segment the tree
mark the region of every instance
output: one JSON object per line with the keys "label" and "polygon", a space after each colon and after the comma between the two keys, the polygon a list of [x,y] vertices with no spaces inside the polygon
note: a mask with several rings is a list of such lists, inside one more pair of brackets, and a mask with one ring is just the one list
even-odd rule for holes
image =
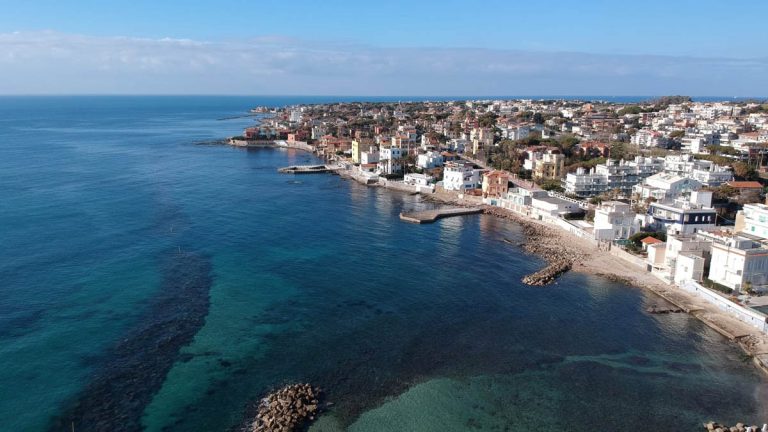
{"label": "tree", "polygon": [[491,112],[487,112],[478,117],[478,123],[480,127],[488,128],[492,128],[496,125],[498,117],[495,113]]}
{"label": "tree", "polygon": [[561,182],[557,179],[545,179],[540,182],[540,187],[546,191],[564,192]]}
{"label": "tree", "polygon": [[532,119],[535,124],[543,124],[544,122],[544,118],[542,114],[538,112],[537,112],[533,115]]}
{"label": "tree", "polygon": [[758,178],[756,170],[750,165],[744,162],[737,161],[732,163],[733,173],[734,171],[734,176],[738,177],[744,180],[754,180]]}

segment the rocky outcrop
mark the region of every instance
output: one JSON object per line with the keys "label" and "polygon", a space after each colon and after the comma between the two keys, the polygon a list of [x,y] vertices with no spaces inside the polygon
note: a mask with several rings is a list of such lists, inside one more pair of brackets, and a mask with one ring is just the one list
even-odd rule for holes
{"label": "rocky outcrop", "polygon": [[703,424],[704,428],[708,431],[717,432],[768,432],[768,424],[765,424],[761,427],[753,425],[754,426],[748,426],[743,423],[738,423],[734,426],[728,426],[720,424],[719,423],[710,421],[710,422]]}
{"label": "rocky outcrop", "polygon": [[526,251],[539,256],[546,260],[548,264],[545,268],[522,278],[522,282],[529,285],[542,286],[553,282],[557,277],[571,269],[580,255],[577,251],[563,244],[561,233],[551,228],[526,220],[498,207],[484,207],[484,213],[498,217],[513,220],[522,226],[527,241],[518,245]]}
{"label": "rocky outcrop", "polygon": [[288,432],[299,430],[315,419],[319,411],[319,391],[308,384],[293,384],[284,387],[270,394],[260,401],[257,414],[250,428],[250,432]]}

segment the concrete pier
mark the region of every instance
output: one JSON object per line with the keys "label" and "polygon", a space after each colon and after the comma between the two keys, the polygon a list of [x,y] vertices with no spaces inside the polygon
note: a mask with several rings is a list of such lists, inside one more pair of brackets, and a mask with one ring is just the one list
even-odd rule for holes
{"label": "concrete pier", "polygon": [[399,216],[401,220],[408,222],[422,224],[435,222],[437,219],[447,217],[458,216],[482,213],[484,211],[480,208],[464,208],[461,207],[457,208],[447,208],[421,211],[405,213],[406,212],[401,212]]}
{"label": "concrete pier", "polygon": [[279,173],[305,174],[318,173],[324,173],[333,172],[339,169],[338,167],[325,165],[298,165],[296,166],[291,166],[277,169]]}

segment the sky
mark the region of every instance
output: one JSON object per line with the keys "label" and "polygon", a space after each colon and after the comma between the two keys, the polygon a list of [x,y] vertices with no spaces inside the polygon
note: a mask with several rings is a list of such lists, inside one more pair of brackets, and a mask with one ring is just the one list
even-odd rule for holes
{"label": "sky", "polygon": [[592,0],[573,1],[455,0],[429,1],[250,0],[186,1],[0,0],[0,94],[244,94],[349,95],[617,95],[768,96],[768,37],[765,30],[768,0],[677,0],[632,2]]}

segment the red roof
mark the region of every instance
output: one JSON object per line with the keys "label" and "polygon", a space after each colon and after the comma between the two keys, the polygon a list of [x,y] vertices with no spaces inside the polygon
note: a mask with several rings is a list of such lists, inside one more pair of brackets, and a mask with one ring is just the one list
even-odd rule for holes
{"label": "red roof", "polygon": [[762,185],[759,182],[755,181],[730,181],[732,182],[727,182],[727,185],[738,189],[751,189],[753,188],[762,189]]}
{"label": "red roof", "polygon": [[644,238],[641,241],[641,243],[646,244],[648,245],[653,244],[663,243],[664,242],[654,237],[649,236]]}

